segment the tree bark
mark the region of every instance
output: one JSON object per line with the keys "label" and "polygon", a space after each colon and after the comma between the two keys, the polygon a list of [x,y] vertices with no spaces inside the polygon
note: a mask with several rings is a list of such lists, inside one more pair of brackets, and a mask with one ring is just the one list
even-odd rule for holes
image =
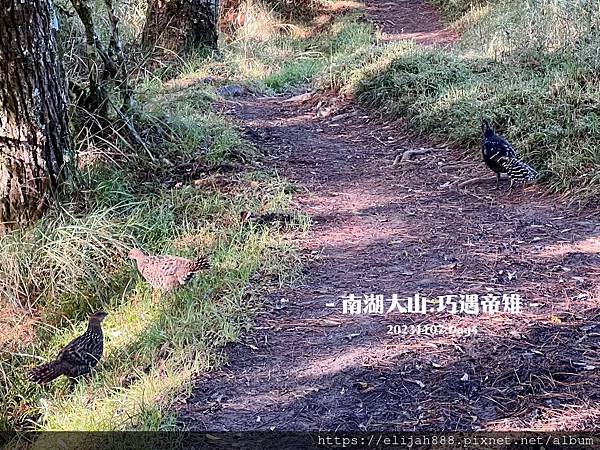
{"label": "tree bark", "polygon": [[58,55],[55,34],[58,25],[50,0],[0,0],[0,83],[0,193],[0,234],[17,227],[29,225],[40,216],[47,206],[50,195],[66,174],[66,162],[70,154],[70,141],[68,125],[68,104],[63,73]]}
{"label": "tree bark", "polygon": [[158,48],[164,52],[180,55],[185,54],[197,47],[204,46],[215,49],[217,48],[217,42],[218,0],[150,0],[146,20],[142,36],[143,44],[148,48]]}

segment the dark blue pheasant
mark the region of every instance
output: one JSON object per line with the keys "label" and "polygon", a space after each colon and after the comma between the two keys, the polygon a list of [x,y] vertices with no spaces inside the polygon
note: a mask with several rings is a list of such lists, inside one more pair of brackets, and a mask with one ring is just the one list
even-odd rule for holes
{"label": "dark blue pheasant", "polygon": [[511,183],[511,188],[515,181],[525,183],[535,181],[538,177],[538,173],[532,168],[518,158],[514,149],[506,140],[495,133],[488,121],[484,119],[482,122],[483,137],[482,150],[483,159],[489,168],[497,174],[497,183],[499,183],[501,173],[505,173],[509,176]]}

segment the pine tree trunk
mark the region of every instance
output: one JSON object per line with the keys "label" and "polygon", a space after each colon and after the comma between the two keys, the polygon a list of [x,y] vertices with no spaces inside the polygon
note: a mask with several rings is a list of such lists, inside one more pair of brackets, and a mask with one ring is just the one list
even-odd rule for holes
{"label": "pine tree trunk", "polygon": [[70,142],[68,126],[68,106],[65,85],[57,50],[55,35],[56,21],[50,0],[0,0],[0,119],[0,234],[20,226],[26,226],[39,217],[47,206],[51,192],[65,175],[65,155],[70,155]]}
{"label": "pine tree trunk", "polygon": [[205,46],[216,49],[217,43],[218,0],[150,0],[146,21],[142,37],[144,45],[149,48],[157,48],[180,55],[187,53],[196,47]]}

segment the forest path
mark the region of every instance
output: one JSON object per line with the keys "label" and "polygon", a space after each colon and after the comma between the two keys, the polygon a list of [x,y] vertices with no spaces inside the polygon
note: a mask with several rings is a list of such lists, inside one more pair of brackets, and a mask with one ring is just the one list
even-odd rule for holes
{"label": "forest path", "polygon": [[[408,134],[401,123],[384,123],[357,108],[329,98],[312,98],[303,102],[272,98],[245,98],[225,105],[279,171],[306,191],[295,198],[301,210],[312,217],[314,227],[300,245],[309,262],[303,285],[266,299],[266,310],[257,317],[257,329],[229,350],[229,363],[219,371],[203,375],[179,415],[190,429],[217,431],[268,430],[359,430],[600,429],[600,399],[598,303],[600,295],[600,229],[597,216],[568,208],[536,186],[508,193],[508,186],[478,185],[459,190],[449,187],[451,182],[489,173],[481,161],[456,149],[428,146]],[[500,313],[452,314],[450,302],[438,313],[439,303],[429,303],[427,313],[343,314],[342,295],[384,294],[386,312],[393,294],[402,299],[418,293],[431,299],[454,293],[460,309],[460,294],[479,294],[477,305],[483,308],[486,293],[499,295]],[[415,0],[400,2],[368,2],[368,9],[389,39],[415,38],[425,44],[451,42],[452,34],[443,28],[434,11]],[[426,147],[432,151],[391,169],[398,152]],[[504,312],[503,294],[520,294],[521,312]],[[439,325],[440,335],[417,334],[427,325]],[[450,332],[475,328],[478,334],[463,336]]]}

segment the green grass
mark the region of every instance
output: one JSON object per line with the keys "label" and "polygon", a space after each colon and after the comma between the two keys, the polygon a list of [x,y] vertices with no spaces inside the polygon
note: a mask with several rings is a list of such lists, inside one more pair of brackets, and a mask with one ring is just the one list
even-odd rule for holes
{"label": "green grass", "polygon": [[458,19],[462,16],[480,7],[490,4],[497,3],[502,0],[428,0],[428,2],[438,8],[448,19]]}
{"label": "green grass", "polygon": [[316,32],[319,23],[317,19],[307,22],[292,22],[279,16],[273,8],[262,2],[248,0],[242,4],[241,11],[246,20],[230,39],[223,41],[220,54],[211,56],[207,59],[199,58],[188,63],[187,70],[190,76],[200,79],[210,76],[216,78],[220,84],[238,83],[267,94],[277,94],[300,88],[329,88],[341,85],[337,77],[343,76],[340,66],[347,67],[356,63],[353,53],[359,49],[371,46],[376,40],[373,27],[368,23],[360,19],[360,12],[350,11],[335,18],[332,24]]}
{"label": "green grass", "polygon": [[354,95],[362,105],[378,109],[389,117],[404,117],[412,128],[423,134],[454,142],[458,145],[478,151],[481,117],[490,117],[499,132],[507,137],[524,157],[543,173],[543,180],[552,190],[567,194],[571,200],[583,203],[595,202],[600,192],[600,125],[598,112],[600,87],[598,65],[600,12],[595,5],[584,0],[566,3],[556,0],[536,0],[517,2],[507,0],[494,2],[457,1],[446,4],[448,14],[459,17],[455,25],[464,32],[459,42],[451,50],[418,47],[409,42],[396,43],[362,50],[360,62],[354,62],[357,67],[342,68],[345,81],[341,89]]}
{"label": "green grass", "polygon": [[[3,310],[13,314],[0,317],[0,326],[9,333],[0,355],[0,429],[77,430],[167,430],[176,428],[173,406],[190,392],[193,375],[219,367],[225,360],[224,345],[237,340],[243,331],[252,328],[252,318],[264,293],[294,281],[301,265],[296,251],[279,228],[240,222],[242,213],[287,212],[295,217],[292,230],[303,232],[308,226],[306,218],[294,214],[290,204],[294,187],[273,173],[261,169],[260,155],[227,120],[211,111],[217,97],[215,89],[221,84],[240,83],[267,93],[280,93],[304,87],[327,88],[344,85],[347,68],[355,68],[354,48],[364,50],[375,42],[374,30],[355,14],[339,17],[315,34],[316,23],[292,23],[261,3],[247,2],[247,22],[217,56],[201,50],[176,64],[161,67],[137,82],[136,123],[147,148],[133,148],[118,128],[101,135],[88,124],[74,135],[81,168],[51,210],[33,228],[0,237],[0,292]],[[25,381],[26,370],[55,356],[56,352],[85,328],[88,315],[99,308],[110,312],[105,322],[105,355],[98,368],[71,393],[64,379],[42,388]],[[125,255],[133,245],[152,253],[168,253],[191,257],[204,252],[210,255],[212,268],[175,293],[157,298]],[[123,23],[125,40],[132,41],[141,29],[142,2],[116,5],[120,11],[129,11]],[[73,72],[81,30],[71,20],[67,29],[67,67]],[[212,169],[243,162],[245,169],[224,175]],[[100,3],[97,15],[101,35],[106,29]],[[218,78],[215,86],[201,82],[206,75]]]}
{"label": "green grass", "polygon": [[[310,23],[291,23],[263,4],[251,1],[245,2],[245,23],[215,56],[201,51],[175,66],[164,67],[138,83],[139,106],[136,118],[148,149],[131,148],[116,130],[101,146],[82,129],[76,137],[82,170],[61,197],[61,201],[34,228],[0,237],[0,297],[11,317],[0,316],[0,324],[13,333],[0,354],[0,429],[33,428],[51,430],[166,430],[176,428],[172,407],[188,394],[194,374],[219,367],[225,359],[223,346],[251,327],[261,294],[294,280],[299,264],[297,253],[278,229],[240,222],[241,212],[290,212],[293,187],[273,173],[267,173],[253,163],[261,157],[227,120],[210,111],[219,85],[238,83],[270,95],[304,88],[340,91],[391,117],[404,117],[415,130],[478,151],[481,116],[487,116],[543,174],[550,187],[585,203],[597,199],[600,183],[600,86],[597,33],[600,15],[585,1],[530,0],[523,3],[456,0],[445,4],[445,10],[464,34],[453,50],[417,47],[409,42],[381,45],[373,27],[356,12],[337,15],[327,27],[316,18]],[[93,375],[70,393],[63,379],[43,389],[24,381],[27,368],[52,357],[61,346],[83,331],[88,314],[99,308],[107,309],[105,357]],[[183,255],[210,253],[213,269],[196,277],[190,285],[158,300],[125,256],[134,244],[151,252]],[[222,176],[210,168],[246,162],[246,170]],[[139,5],[131,5],[133,18],[127,26],[129,39],[139,31]],[[296,217],[295,228],[301,231],[308,227],[304,217]],[[216,80],[214,87],[201,81],[208,75]],[[26,320],[29,316],[39,320],[34,328]]]}
{"label": "green grass", "polygon": [[[141,84],[139,119],[143,136],[156,157],[154,161],[142,150],[134,153],[124,146],[109,158],[89,140],[79,144],[86,152],[86,166],[63,194],[58,205],[30,230],[11,233],[0,238],[0,292],[3,310],[15,314],[3,331],[9,330],[9,341],[0,354],[0,429],[33,428],[44,430],[171,430],[175,423],[170,411],[177,400],[188,393],[193,375],[219,366],[224,362],[223,345],[237,340],[242,332],[250,328],[261,294],[293,281],[300,266],[297,253],[278,229],[241,222],[241,212],[292,212],[290,204],[293,187],[275,174],[252,168],[255,152],[230,123],[210,111],[211,90],[194,85],[178,91],[155,81]],[[69,392],[66,380],[59,380],[44,388],[25,381],[26,370],[53,357],[62,346],[84,330],[89,313],[101,308],[110,313],[105,322],[105,355],[94,374]],[[152,253],[168,253],[191,257],[198,254],[209,254],[213,267],[173,294],[156,298],[125,255],[131,246],[139,246]],[[223,175],[203,170],[240,159],[249,161],[246,170]],[[29,314],[39,320],[34,327],[24,327],[19,319]],[[299,215],[291,227],[301,232],[307,228],[307,221]]]}
{"label": "green grass", "polygon": [[[211,111],[219,84],[238,83],[272,94],[304,87],[330,87],[343,84],[344,67],[353,67],[352,50],[374,44],[373,29],[355,14],[340,17],[316,34],[317,23],[290,23],[264,4],[247,2],[246,23],[216,56],[201,50],[176,64],[167,65],[137,81],[136,122],[147,148],[133,148],[118,128],[103,136],[89,126],[77,130],[75,141],[81,168],[54,207],[35,227],[0,238],[0,290],[4,310],[12,313],[9,319],[0,316],[0,323],[10,336],[0,355],[0,429],[81,430],[174,429],[173,405],[188,394],[194,374],[219,367],[224,361],[223,345],[236,340],[250,327],[262,293],[293,281],[301,264],[296,251],[278,228],[241,223],[242,212],[292,212],[290,204],[293,187],[273,173],[266,172],[254,163],[261,157],[227,120]],[[25,381],[26,370],[53,357],[62,346],[84,330],[89,313],[101,308],[110,312],[105,322],[105,357],[93,374],[70,393],[64,379],[42,388]],[[150,253],[168,253],[191,257],[199,253],[211,254],[212,270],[195,277],[190,285],[158,300],[125,256],[131,246],[140,246]],[[140,32],[141,1],[123,7],[133,12],[124,22],[126,41],[131,41]],[[70,21],[66,34],[68,55],[76,55],[81,30]],[[245,171],[224,175],[211,171],[211,167],[245,163]],[[291,228],[301,232],[309,227],[305,218],[298,216]],[[207,75],[217,78],[216,86],[201,82]],[[100,33],[106,28],[99,4]],[[72,72],[78,59],[65,61]],[[20,318],[35,317],[35,325]]]}

